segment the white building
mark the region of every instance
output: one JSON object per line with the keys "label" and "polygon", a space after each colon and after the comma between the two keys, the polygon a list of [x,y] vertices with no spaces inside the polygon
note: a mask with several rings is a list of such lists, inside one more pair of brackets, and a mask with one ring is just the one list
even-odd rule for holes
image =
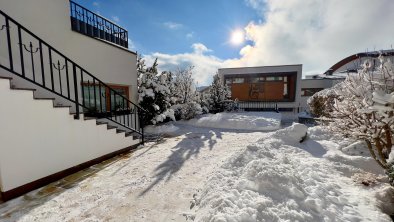
{"label": "white building", "polygon": [[349,73],[355,73],[362,68],[363,63],[370,63],[373,67],[377,67],[381,64],[378,58],[381,54],[382,55],[394,62],[394,50],[384,50],[382,51],[377,51],[365,53],[359,53],[351,55],[339,61],[333,65],[323,74],[306,76],[301,82],[301,110],[306,111],[310,110],[307,104],[308,98],[318,91],[331,87],[337,83],[344,80]]}
{"label": "white building", "polygon": [[301,80],[301,88],[300,107],[300,111],[309,111],[309,107],[307,101],[312,95],[324,89],[332,87],[332,86],[341,81],[343,81],[344,77],[345,76],[332,76],[318,75],[315,75],[311,76],[307,76]]}
{"label": "white building", "polygon": [[0,5],[0,73],[0,140],[0,198],[7,200],[84,168],[137,146],[143,139],[143,130],[139,120],[142,110],[134,104],[137,100],[137,86],[136,53],[128,49],[128,32],[118,25],[69,0],[1,0]]}
{"label": "white building", "polygon": [[329,68],[324,74],[327,76],[332,76],[349,73],[356,72],[357,72],[357,70],[361,69],[363,64],[367,62],[371,63],[372,66],[376,67],[380,65],[380,63],[378,58],[381,54],[387,58],[391,59],[392,62],[394,58],[394,50],[390,49],[392,50],[386,50],[369,52],[361,53],[354,54],[343,59],[339,61]]}

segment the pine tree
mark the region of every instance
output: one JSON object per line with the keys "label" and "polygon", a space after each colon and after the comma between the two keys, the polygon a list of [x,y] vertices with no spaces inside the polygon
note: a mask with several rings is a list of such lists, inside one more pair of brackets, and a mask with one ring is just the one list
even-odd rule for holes
{"label": "pine tree", "polygon": [[157,66],[158,64],[156,59],[151,67],[146,68],[145,61],[139,57],[137,61],[137,67],[139,75],[138,80],[139,105],[147,111],[143,118],[144,124],[155,124],[164,121],[168,117],[174,120],[173,110],[169,109],[171,105],[171,94],[169,84],[171,84],[171,73],[165,72],[158,74]]}
{"label": "pine tree", "polygon": [[224,85],[217,72],[213,77],[213,81],[210,87],[209,92],[210,110],[213,112],[221,112],[225,110],[225,102],[229,100],[230,96],[230,92],[227,86]]}

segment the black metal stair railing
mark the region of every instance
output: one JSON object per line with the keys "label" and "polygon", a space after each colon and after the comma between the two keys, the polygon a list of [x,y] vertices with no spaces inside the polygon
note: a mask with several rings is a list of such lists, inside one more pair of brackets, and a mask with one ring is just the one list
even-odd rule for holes
{"label": "black metal stair railing", "polygon": [[136,104],[132,102],[118,91],[110,87],[87,71],[75,62],[67,57],[13,19],[2,11],[0,9],[0,67],[56,95],[69,101],[73,104],[72,108],[77,120],[82,112],[86,116],[89,116],[105,119],[128,132],[134,132],[142,136],[142,143],[144,139],[143,124],[142,117],[146,111]]}
{"label": "black metal stair railing", "polygon": [[72,30],[88,36],[105,40],[121,46],[127,48],[128,48],[128,31],[119,26],[115,24],[107,19],[101,16],[70,0],[70,12],[71,24]]}

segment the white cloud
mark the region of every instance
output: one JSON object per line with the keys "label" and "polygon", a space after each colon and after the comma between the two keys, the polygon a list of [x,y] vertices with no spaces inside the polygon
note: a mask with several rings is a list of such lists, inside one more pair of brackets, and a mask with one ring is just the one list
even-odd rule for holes
{"label": "white cloud", "polygon": [[212,50],[207,48],[204,44],[200,43],[195,43],[190,47],[192,47],[195,54],[202,54],[206,52],[211,52]]}
{"label": "white cloud", "polygon": [[253,45],[248,45],[241,50],[241,58],[234,60],[226,61],[225,65],[231,66],[238,65],[250,66],[257,65],[273,65],[303,63],[304,73],[319,71],[323,72],[341,59],[350,55],[368,49],[388,49],[393,42],[394,29],[389,28],[390,21],[394,21],[394,5],[391,0],[378,0],[374,1],[364,0],[247,0],[248,4],[261,13],[266,22],[259,24],[251,21],[245,29],[249,39],[253,42]]}
{"label": "white cloud", "polygon": [[112,16],[111,18],[114,22],[119,23],[120,22],[120,18],[117,16]]}
{"label": "white cloud", "polygon": [[98,7],[100,6],[99,2],[93,2],[93,6]]}
{"label": "white cloud", "polygon": [[144,56],[147,65],[151,65],[156,57],[157,59],[158,57],[159,71],[169,70],[174,72],[178,67],[183,68],[190,66],[194,66],[193,73],[193,78],[195,79],[199,86],[204,85],[208,85],[212,81],[212,77],[217,71],[217,69],[221,67],[223,61],[215,56],[209,55],[204,54],[211,51],[204,45],[200,43],[196,43],[192,45],[193,52],[189,53],[184,53],[171,55],[157,52],[149,55]]}
{"label": "white cloud", "polygon": [[250,43],[242,48],[238,58],[224,60],[212,55],[206,55],[209,50],[205,45],[198,43],[192,45],[194,52],[173,55],[157,53],[147,56],[147,58],[159,57],[163,70],[187,64],[195,66],[196,79],[201,83],[209,84],[209,81],[218,68],[227,67],[277,65],[294,64],[303,64],[303,74],[312,74],[325,71],[338,61],[352,54],[374,49],[378,50],[390,48],[394,42],[393,38],[394,34],[391,24],[394,19],[394,5],[392,0],[293,0],[245,0],[249,6],[261,13],[261,21],[251,21],[245,28],[246,35]]}
{"label": "white cloud", "polygon": [[172,22],[168,21],[170,22],[164,22],[163,24],[166,28],[170,29],[175,30],[179,29],[183,27],[183,25],[179,23]]}

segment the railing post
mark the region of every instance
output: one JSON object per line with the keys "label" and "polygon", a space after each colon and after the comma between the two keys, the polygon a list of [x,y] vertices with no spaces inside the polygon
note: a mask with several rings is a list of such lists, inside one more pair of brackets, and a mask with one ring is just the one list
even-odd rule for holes
{"label": "railing post", "polygon": [[73,79],[74,85],[75,101],[76,111],[76,115],[74,117],[75,119],[79,119],[80,113],[79,108],[79,104],[78,87],[76,71],[76,66],[74,62],[73,64]]}
{"label": "railing post", "polygon": [[10,70],[14,71],[13,64],[12,49],[11,44],[10,29],[9,20],[6,16],[5,20],[6,24],[7,41],[8,45],[9,60],[10,66]]}
{"label": "railing post", "polygon": [[44,64],[43,55],[42,46],[42,42],[40,39],[39,43],[40,59],[41,69],[42,79],[42,83],[45,89],[45,77]]}
{"label": "railing post", "polygon": [[24,60],[23,54],[22,43],[23,45],[22,41],[21,28],[22,27],[18,26],[18,34],[19,44],[20,60],[21,64],[22,76],[25,77],[25,73]]}
{"label": "railing post", "polygon": [[143,119],[143,115],[140,109],[140,108],[137,107],[138,112],[139,126],[141,130],[141,134],[142,142],[143,145],[145,141],[144,136],[144,126]]}

